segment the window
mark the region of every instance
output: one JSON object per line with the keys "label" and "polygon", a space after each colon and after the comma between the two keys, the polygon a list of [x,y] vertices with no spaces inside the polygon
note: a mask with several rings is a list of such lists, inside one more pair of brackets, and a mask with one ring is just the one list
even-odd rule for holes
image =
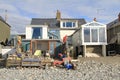
{"label": "window", "polygon": [[105,42],[105,28],[100,28],[99,31],[99,42]]}
{"label": "window", "polygon": [[53,29],[49,30],[48,36],[51,37],[53,37],[55,39],[59,39],[60,38],[60,34],[59,30],[58,30]]}
{"label": "window", "polygon": [[75,22],[63,22],[63,27],[65,27],[69,28],[70,27],[71,28],[76,26]]}
{"label": "window", "polygon": [[105,34],[105,28],[101,27],[102,28],[97,28],[85,27],[84,30],[84,42],[96,43],[95,42],[97,43],[102,42],[106,42],[106,34],[105,36],[106,32]]}
{"label": "window", "polygon": [[84,42],[90,42],[90,28],[84,28]]}
{"label": "window", "polygon": [[32,39],[41,39],[42,37],[42,28],[38,27],[34,27],[32,28],[33,30]]}
{"label": "window", "polygon": [[97,29],[91,29],[92,37],[92,42],[98,42],[98,33]]}
{"label": "window", "polygon": [[66,27],[72,27],[72,22],[66,22]]}

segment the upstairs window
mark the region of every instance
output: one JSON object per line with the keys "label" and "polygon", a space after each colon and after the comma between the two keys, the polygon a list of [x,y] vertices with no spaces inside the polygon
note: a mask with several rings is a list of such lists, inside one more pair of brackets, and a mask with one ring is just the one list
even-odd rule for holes
{"label": "upstairs window", "polygon": [[33,27],[35,28],[31,28],[33,29],[32,38],[33,39],[41,39],[42,37],[42,28],[38,27]]}
{"label": "upstairs window", "polygon": [[72,22],[66,22],[66,27],[72,27]]}
{"label": "upstairs window", "polygon": [[75,22],[63,22],[63,27],[70,28],[71,28],[76,26]]}

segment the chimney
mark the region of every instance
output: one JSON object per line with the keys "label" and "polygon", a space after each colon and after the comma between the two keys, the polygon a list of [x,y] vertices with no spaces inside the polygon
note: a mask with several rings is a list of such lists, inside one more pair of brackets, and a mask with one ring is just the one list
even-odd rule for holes
{"label": "chimney", "polygon": [[95,17],[94,19],[92,20],[96,22],[97,21]]}
{"label": "chimney", "polygon": [[59,10],[57,10],[56,17],[57,20],[60,20],[61,18],[61,14]]}
{"label": "chimney", "polygon": [[118,15],[118,19],[120,22],[120,12]]}

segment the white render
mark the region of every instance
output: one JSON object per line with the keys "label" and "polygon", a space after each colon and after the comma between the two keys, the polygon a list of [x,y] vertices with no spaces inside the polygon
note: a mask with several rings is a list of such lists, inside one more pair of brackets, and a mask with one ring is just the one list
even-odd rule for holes
{"label": "white render", "polygon": [[48,31],[47,26],[44,26],[43,29],[42,35],[43,39],[48,39]]}
{"label": "white render", "polygon": [[26,39],[31,39],[32,38],[32,34],[31,31],[32,33],[32,28],[28,26],[27,28],[26,26]]}
{"label": "white render", "polygon": [[48,39],[48,26],[46,25],[30,25],[26,27],[26,39],[32,39],[32,28],[35,27],[42,27],[42,32],[43,30],[42,35],[42,39]]}
{"label": "white render", "polygon": [[76,30],[60,30],[60,38],[63,39],[63,37],[67,35],[68,36],[72,35]]}

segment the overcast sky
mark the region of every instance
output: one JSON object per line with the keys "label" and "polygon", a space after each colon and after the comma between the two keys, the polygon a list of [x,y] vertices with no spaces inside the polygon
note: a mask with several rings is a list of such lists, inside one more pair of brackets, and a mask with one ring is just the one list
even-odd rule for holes
{"label": "overcast sky", "polygon": [[[5,13],[8,17],[7,21],[11,26],[11,33],[25,33],[25,27],[30,24],[31,19],[34,18],[55,18],[56,16],[56,11],[59,10],[60,10],[63,19],[64,18],[83,18],[87,21],[85,22],[91,22],[95,16],[99,22],[106,24],[116,19],[120,11],[120,0],[0,0],[0,16],[5,17]],[[7,10],[7,13],[4,12]]]}

